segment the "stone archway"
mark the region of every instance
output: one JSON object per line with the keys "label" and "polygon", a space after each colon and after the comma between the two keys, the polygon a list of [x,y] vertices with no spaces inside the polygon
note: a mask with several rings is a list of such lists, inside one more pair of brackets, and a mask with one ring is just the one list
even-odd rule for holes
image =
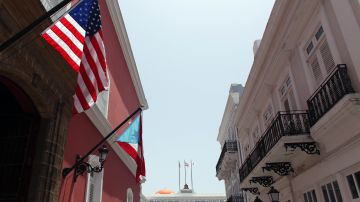
{"label": "stone archway", "polygon": [[0,77],[0,156],[0,201],[6,201],[10,202],[15,201],[25,201],[28,192],[31,179],[31,175],[34,156],[35,146],[32,142],[36,141],[39,128],[39,122],[40,118],[32,102],[26,94],[18,87],[10,81],[4,78]]}
{"label": "stone archway", "polygon": [[15,77],[16,82],[12,79],[0,75],[0,172],[0,201],[58,201],[58,194],[61,181],[61,173],[67,126],[71,116],[71,106],[63,98],[55,96],[52,89],[47,85],[42,85],[43,80],[39,77],[39,86],[35,89],[33,85],[21,85],[33,80],[31,80]]}

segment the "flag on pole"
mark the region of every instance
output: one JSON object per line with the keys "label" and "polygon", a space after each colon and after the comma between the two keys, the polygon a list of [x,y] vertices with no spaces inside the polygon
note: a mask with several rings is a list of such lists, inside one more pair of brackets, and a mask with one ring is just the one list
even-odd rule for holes
{"label": "flag on pole", "polygon": [[187,167],[190,165],[185,161],[184,162],[184,166]]}
{"label": "flag on pole", "polygon": [[142,136],[142,132],[141,115],[137,116],[133,121],[123,133],[123,134],[119,136],[116,140],[120,147],[124,149],[131,158],[136,162],[137,166],[136,175],[136,180],[138,184],[144,176],[145,178],[145,163],[143,153]]}
{"label": "flag on pole", "polygon": [[78,74],[74,98],[74,105],[73,109],[74,113],[79,113],[88,109],[96,102],[98,94],[102,91],[108,89],[108,82],[107,69],[105,55],[105,49],[103,41],[99,6],[97,0],[82,0],[79,4],[66,14],[50,27],[42,33],[42,37],[52,46],[56,49]]}

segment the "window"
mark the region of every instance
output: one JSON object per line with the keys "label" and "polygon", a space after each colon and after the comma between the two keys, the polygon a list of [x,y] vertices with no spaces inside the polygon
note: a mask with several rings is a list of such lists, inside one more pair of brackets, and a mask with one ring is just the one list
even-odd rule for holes
{"label": "window", "polygon": [[352,174],[346,176],[346,177],[351,194],[353,200],[354,199],[359,199],[360,191],[360,171],[359,171]]}
{"label": "window", "polygon": [[322,25],[320,25],[315,33],[310,39],[305,48],[306,56],[308,65],[311,70],[314,79],[316,84],[320,84],[326,76],[328,74],[333,70],[335,66],[335,62],[328,43],[326,39],[325,31],[324,30]]}
{"label": "window", "polygon": [[285,111],[296,110],[296,104],[294,95],[292,87],[292,81],[289,75],[288,75],[285,80],[280,87],[279,91],[280,95],[280,98],[283,105]]}
{"label": "window", "polygon": [[127,197],[126,201],[129,202],[133,202],[133,193],[131,188],[128,188],[127,191]]}
{"label": "window", "polygon": [[252,132],[252,136],[255,144],[260,138],[260,130],[258,125],[257,125],[253,128]]}
{"label": "window", "polygon": [[248,155],[250,151],[250,145],[247,143],[245,146],[245,154]]}
{"label": "window", "polygon": [[[102,192],[103,178],[103,174],[104,170],[101,171],[103,172],[97,173],[94,172],[88,173],[87,181],[86,196],[86,202],[101,202],[102,200]],[[99,166],[99,157],[95,155],[89,155],[89,159],[88,162],[91,166],[96,167],[94,166]]]}
{"label": "window", "polygon": [[268,105],[265,110],[263,114],[265,125],[266,126],[268,126],[270,123],[272,119],[273,115],[273,109],[271,104],[268,104]]}
{"label": "window", "polygon": [[316,194],[314,189],[312,190],[311,190],[303,194],[304,198],[304,201],[307,202],[317,202],[317,199]]}
{"label": "window", "polygon": [[325,201],[326,202],[341,202],[343,201],[342,198],[338,184],[338,183],[336,180],[321,186],[322,191]]}

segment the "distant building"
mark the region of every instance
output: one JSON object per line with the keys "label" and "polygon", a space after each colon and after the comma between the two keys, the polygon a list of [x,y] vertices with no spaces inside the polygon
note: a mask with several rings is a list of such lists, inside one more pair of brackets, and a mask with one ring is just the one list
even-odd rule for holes
{"label": "distant building", "polygon": [[160,190],[153,195],[148,197],[146,197],[146,202],[222,202],[226,201],[226,197],[223,195],[206,194],[202,194],[194,193],[191,189],[187,189],[185,188],[176,193],[173,191],[165,189]]}
{"label": "distant building", "polygon": [[222,151],[219,158],[218,162],[216,166],[216,175],[219,180],[225,180],[225,185],[226,195],[227,201],[238,202],[243,201],[243,196],[240,189],[240,182],[238,173],[241,154],[240,153],[239,144],[237,135],[235,119],[236,111],[242,93],[244,88],[241,84],[232,84],[229,91],[229,94],[225,110],[219,130],[218,138],[217,139],[221,146]]}

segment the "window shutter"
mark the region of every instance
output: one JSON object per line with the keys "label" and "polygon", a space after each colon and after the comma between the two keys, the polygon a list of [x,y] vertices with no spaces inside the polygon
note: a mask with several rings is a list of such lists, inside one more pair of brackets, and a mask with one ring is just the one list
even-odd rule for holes
{"label": "window shutter", "polygon": [[314,54],[310,60],[310,64],[312,69],[313,75],[317,84],[321,84],[320,83],[323,79],[323,78],[320,67],[318,60],[316,56],[316,54]]}
{"label": "window shutter", "polygon": [[289,97],[290,105],[292,110],[296,110],[297,108],[294,94],[292,90],[290,91],[289,92]]}
{"label": "window shutter", "polygon": [[321,44],[320,50],[321,56],[325,66],[327,73],[330,73],[333,68],[335,67],[335,63],[332,55],[328,44],[326,40]]}

